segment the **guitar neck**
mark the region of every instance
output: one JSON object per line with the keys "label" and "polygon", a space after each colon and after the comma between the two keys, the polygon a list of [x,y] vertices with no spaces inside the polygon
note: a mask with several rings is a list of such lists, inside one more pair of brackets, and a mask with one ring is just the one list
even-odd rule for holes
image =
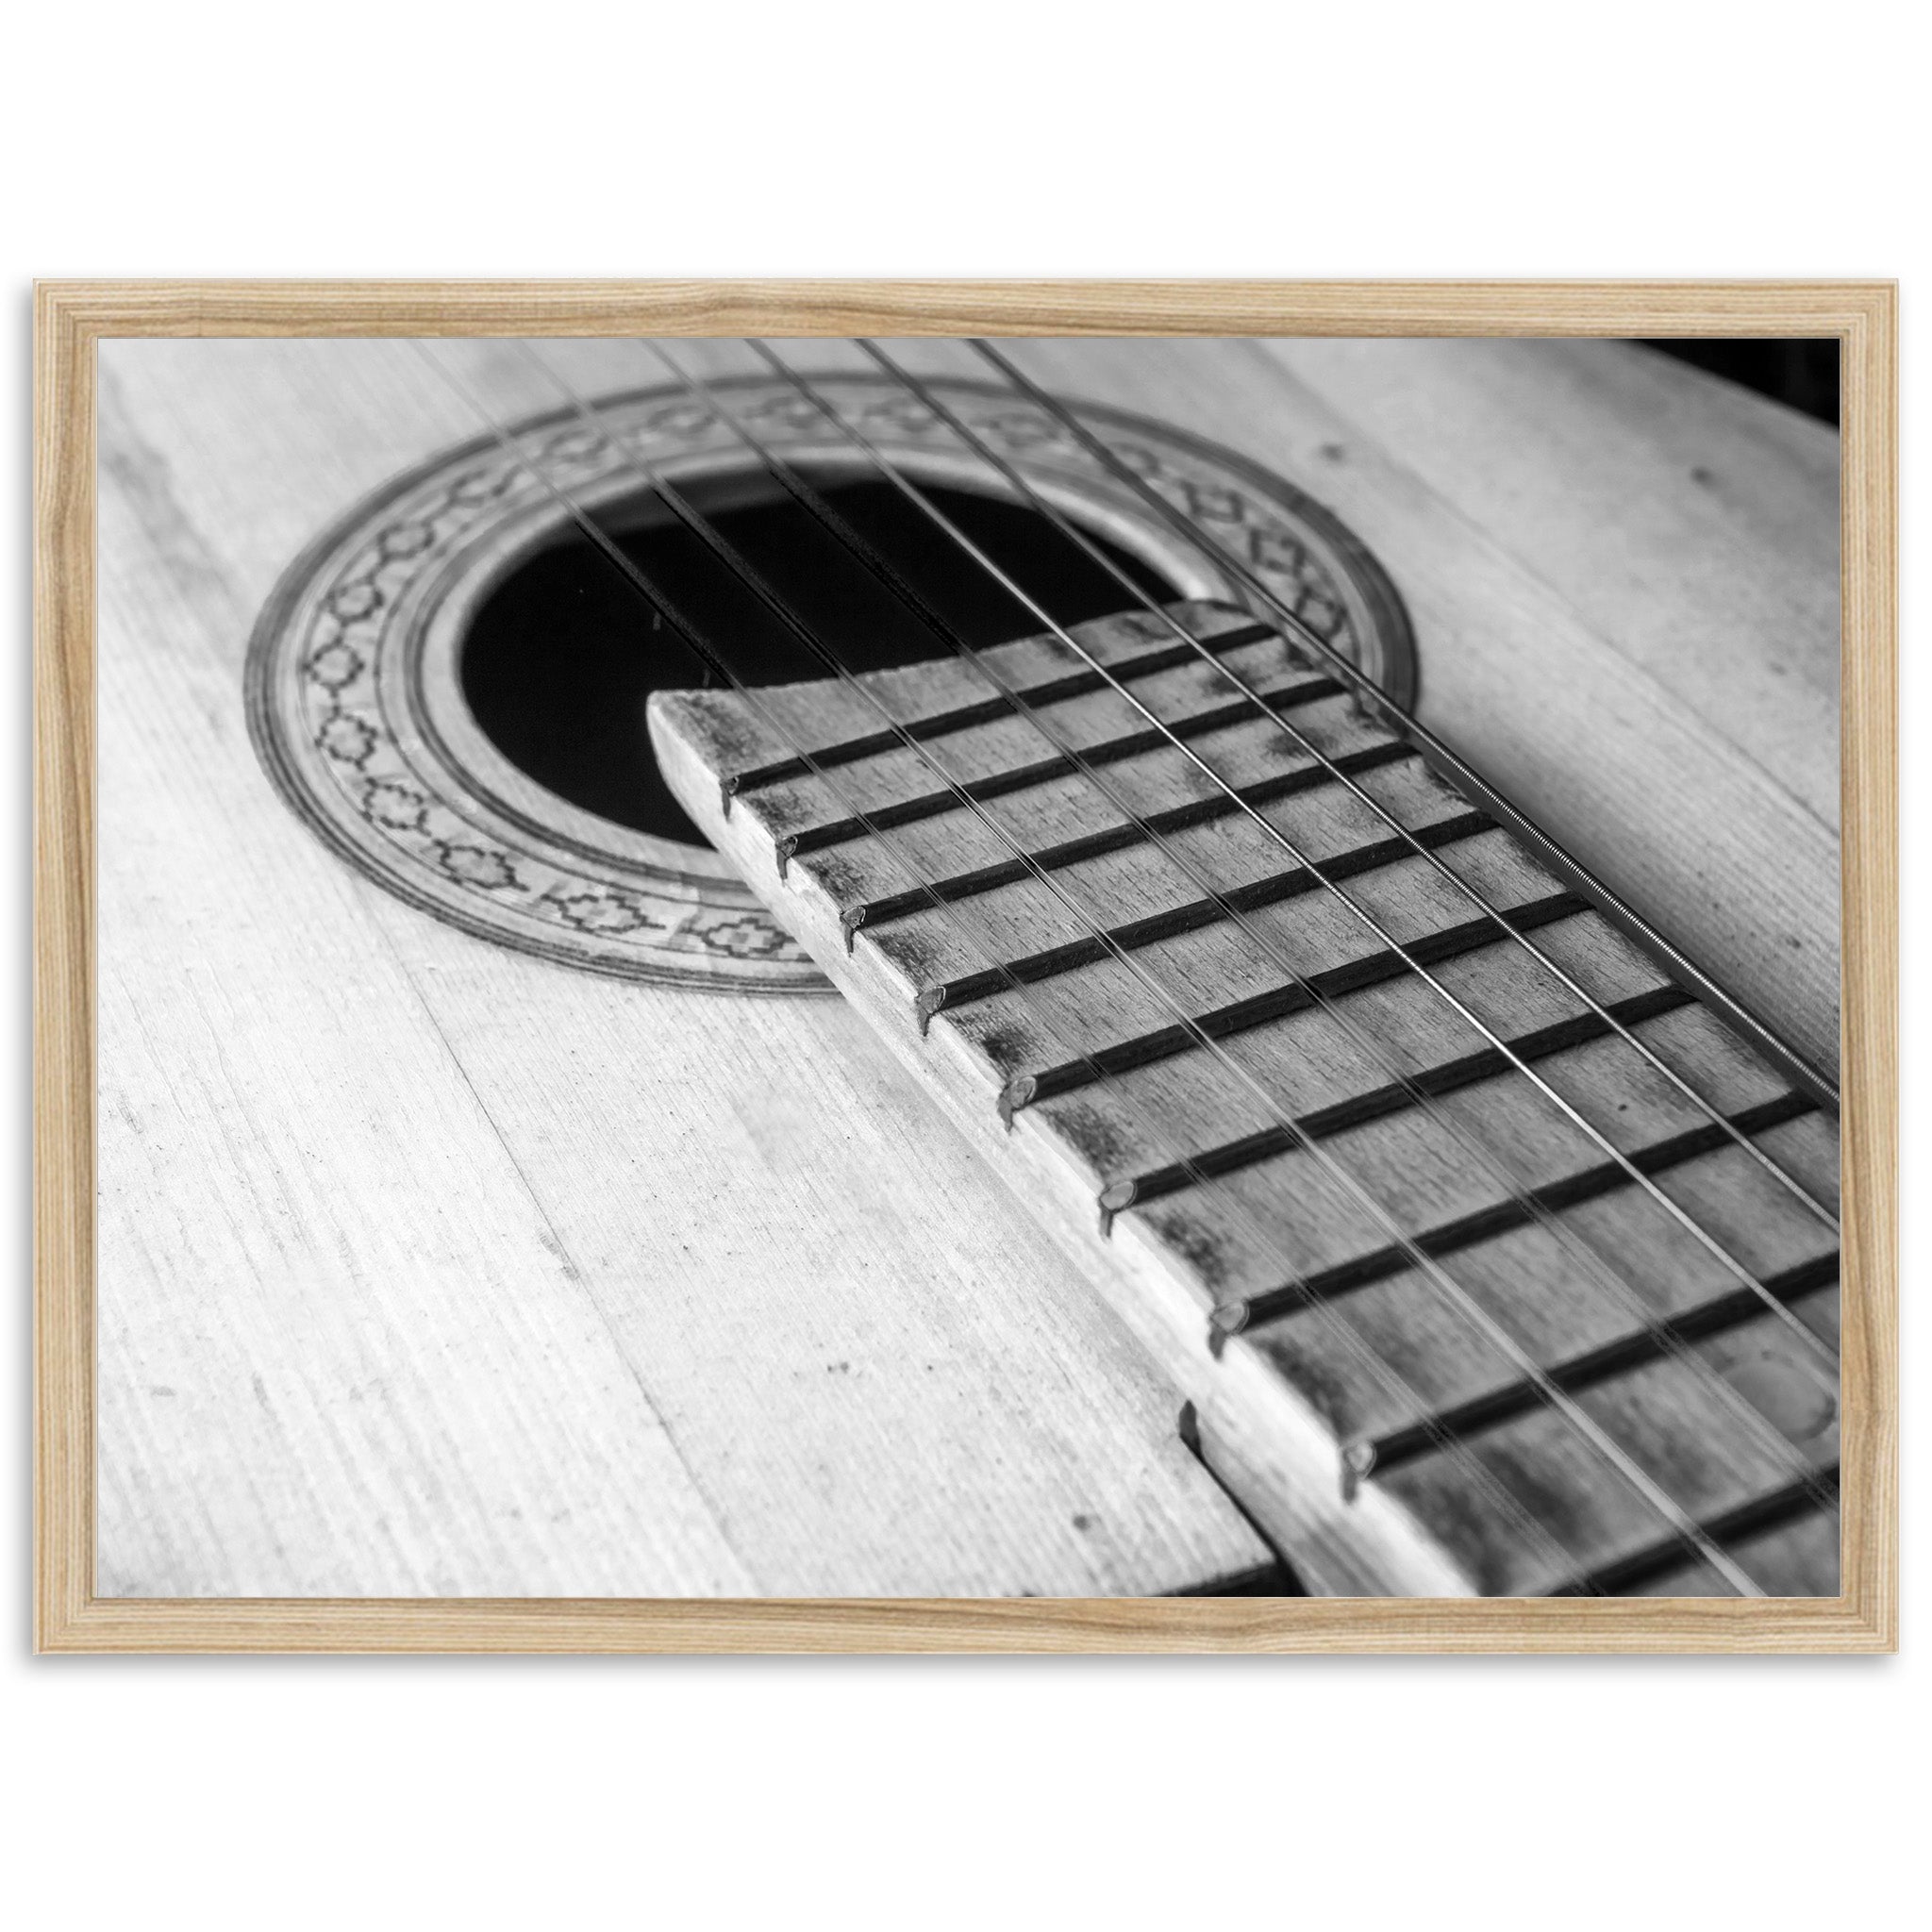
{"label": "guitar neck", "polygon": [[1223,606],[1114,617],[958,661],[764,691],[691,693],[652,701],[659,761],[687,809],[1164,1362],[1216,1473],[1316,1590],[1355,1593],[1829,1592],[1837,1588],[1836,1397],[1817,1366],[1837,1341],[1837,1120],[1702,1000],[1277,632]]}

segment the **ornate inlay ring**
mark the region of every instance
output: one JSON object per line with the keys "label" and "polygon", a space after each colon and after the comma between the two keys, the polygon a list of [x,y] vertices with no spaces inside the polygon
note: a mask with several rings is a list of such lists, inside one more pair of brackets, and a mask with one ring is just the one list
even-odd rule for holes
{"label": "ornate inlay ring", "polygon": [[[545,484],[490,434],[408,471],[348,512],[289,568],[258,622],[248,655],[245,687],[251,732],[263,766],[299,816],[342,857],[389,891],[463,930],[564,963],[622,976],[744,991],[822,991],[824,979],[714,852],[618,824],[563,800],[516,769],[479,728],[463,695],[459,658],[473,617],[494,585],[562,529],[568,515]],[[1324,510],[1276,476],[1150,420],[1084,405],[1080,412],[1136,474],[1215,541],[1192,544],[1069,436],[1053,415],[1007,390],[946,383],[945,402],[1060,509],[1159,572],[1181,596],[1257,603],[1215,559],[1218,542],[1406,705],[1414,691],[1413,646],[1398,598],[1372,557]],[[640,455],[681,483],[757,467],[731,426],[678,391],[657,390],[603,400],[601,436],[567,411],[513,425],[511,435],[570,500],[592,511],[641,492]],[[930,411],[886,377],[820,377],[819,392],[910,475],[959,489],[986,490],[987,470]],[[763,441],[798,463],[853,469],[853,451],[794,390],[774,376],[728,383],[732,411]]]}

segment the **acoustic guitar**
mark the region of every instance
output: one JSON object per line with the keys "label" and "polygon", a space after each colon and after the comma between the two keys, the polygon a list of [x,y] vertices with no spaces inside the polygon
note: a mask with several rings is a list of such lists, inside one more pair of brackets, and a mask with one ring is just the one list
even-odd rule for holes
{"label": "acoustic guitar", "polygon": [[101,1594],[1834,1594],[1837,1587],[1837,438],[1824,426],[1623,342],[1018,341],[108,342],[100,355],[99,1580]]}

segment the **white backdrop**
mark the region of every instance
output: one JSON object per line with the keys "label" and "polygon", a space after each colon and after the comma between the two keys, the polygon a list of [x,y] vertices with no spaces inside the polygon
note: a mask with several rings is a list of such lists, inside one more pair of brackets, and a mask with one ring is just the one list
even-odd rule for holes
{"label": "white backdrop", "polygon": [[[5,1894],[22,1925],[302,1925],[1092,1922],[1222,1926],[1249,1912],[1303,1925],[1762,1925],[1892,1924],[1922,1905],[1926,1672],[1907,1522],[1906,1657],[1896,1661],[441,1662],[30,1660],[26,1603],[27,277],[33,275],[1898,275],[1906,283],[1907,666],[1927,264],[1920,72],[1883,6],[1345,7],[1314,23],[1286,8],[859,7],[551,7],[523,15],[344,1],[327,11],[185,4],[36,9],[9,32],[5,393],[11,656],[5,881],[9,908],[7,1253],[15,1262],[7,1555]],[[1907,855],[1924,813],[1923,680],[1907,675]],[[1924,964],[1922,896],[1907,863],[1906,984]],[[1907,1088],[1924,1087],[1924,1029],[1907,1015]],[[1908,1097],[1905,1146],[1908,1200],[1923,1139]],[[1907,1496],[1915,1500],[1924,1431],[1907,1428]],[[1924,1380],[1909,1312],[1907,1411]],[[1923,1242],[1908,1216],[1904,1276],[1910,1293]]]}

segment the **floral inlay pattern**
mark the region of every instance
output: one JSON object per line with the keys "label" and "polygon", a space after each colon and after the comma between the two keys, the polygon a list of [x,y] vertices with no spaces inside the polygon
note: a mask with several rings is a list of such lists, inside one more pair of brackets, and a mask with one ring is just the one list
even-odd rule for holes
{"label": "floral inlay pattern", "polygon": [[[689,870],[641,860],[614,831],[608,855],[503,809],[416,715],[427,613],[493,525],[541,510],[558,490],[573,500],[624,478],[632,444],[660,462],[714,451],[733,442],[729,426],[691,400],[656,393],[606,402],[607,435],[555,419],[516,429],[514,456],[492,436],[423,467],[352,513],[280,588],[252,642],[247,681],[251,724],[268,771],[300,814],[367,874],[411,902],[471,931],[594,971],[757,991],[822,987],[815,969],[744,886],[699,854]],[[1298,514],[1293,491],[1270,490],[1211,450],[1124,419],[1112,445],[1141,477],[1241,558],[1338,647],[1358,656],[1344,581],[1348,561]],[[1010,395],[961,385],[947,397],[980,435],[1018,463],[1050,464],[1060,483],[1093,464],[1052,415]],[[908,457],[947,432],[923,405],[886,384],[856,378],[823,383],[823,391],[874,441]],[[768,442],[824,441],[827,425],[796,392],[777,381],[735,386],[730,405]]]}

